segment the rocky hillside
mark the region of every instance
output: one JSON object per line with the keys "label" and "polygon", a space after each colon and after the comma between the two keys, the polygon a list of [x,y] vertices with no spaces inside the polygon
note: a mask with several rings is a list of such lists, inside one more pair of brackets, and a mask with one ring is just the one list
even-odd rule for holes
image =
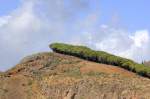
{"label": "rocky hillside", "polygon": [[33,55],[26,57],[17,65],[13,68],[4,73],[0,78],[0,99],[150,99],[150,79],[141,77],[133,73],[115,66],[102,64],[97,63],[83,60],[82,59],[71,56],[55,53],[44,52],[46,53],[41,53]]}
{"label": "rocky hillside", "polygon": [[3,73],[0,73],[0,99],[150,99],[150,79],[142,77],[135,73],[129,71],[118,66],[116,66],[89,61],[69,55],[52,52],[43,52],[26,57],[19,62],[16,66],[9,70]]}

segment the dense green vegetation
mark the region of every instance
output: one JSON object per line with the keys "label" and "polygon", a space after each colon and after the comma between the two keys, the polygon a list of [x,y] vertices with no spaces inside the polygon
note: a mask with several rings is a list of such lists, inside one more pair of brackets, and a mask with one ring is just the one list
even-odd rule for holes
{"label": "dense green vegetation", "polygon": [[142,64],[139,64],[131,60],[117,56],[107,53],[103,51],[95,51],[87,47],[83,46],[76,46],[60,43],[54,43],[50,45],[50,47],[53,51],[58,53],[70,55],[82,58],[83,59],[84,59],[97,62],[100,63],[113,65],[121,67],[128,70],[136,73],[142,76],[150,78],[150,67],[146,66]]}

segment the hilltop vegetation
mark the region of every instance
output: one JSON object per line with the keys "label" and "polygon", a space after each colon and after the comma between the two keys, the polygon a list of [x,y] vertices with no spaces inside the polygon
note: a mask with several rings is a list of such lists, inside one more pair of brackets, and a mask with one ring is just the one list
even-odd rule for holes
{"label": "hilltop vegetation", "polygon": [[118,66],[120,67],[136,73],[142,76],[150,78],[150,67],[146,66],[142,64],[139,64],[131,60],[117,56],[107,53],[103,51],[96,51],[84,46],[76,46],[67,44],[59,43],[54,43],[50,45],[50,47],[53,51],[58,53],[70,55],[82,58],[83,59],[84,59],[100,63],[113,65]]}

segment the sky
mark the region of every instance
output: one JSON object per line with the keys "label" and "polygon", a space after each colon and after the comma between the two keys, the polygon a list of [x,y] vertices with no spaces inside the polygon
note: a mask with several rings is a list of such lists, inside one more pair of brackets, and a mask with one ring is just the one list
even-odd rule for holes
{"label": "sky", "polygon": [[51,51],[48,46],[51,43],[56,42],[60,42],[72,44],[85,45],[93,49],[106,51],[113,54],[131,59],[135,61],[140,63],[144,60],[150,60],[150,25],[149,21],[150,15],[149,11],[150,7],[150,0],[0,0],[0,55],[0,71],[5,71],[11,68],[17,64],[24,57],[36,53],[40,52]]}

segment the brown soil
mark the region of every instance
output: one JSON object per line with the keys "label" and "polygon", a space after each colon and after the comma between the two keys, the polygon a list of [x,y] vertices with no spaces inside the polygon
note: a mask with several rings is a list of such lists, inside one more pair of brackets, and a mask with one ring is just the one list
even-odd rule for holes
{"label": "brown soil", "polygon": [[131,77],[135,77],[136,74],[128,71],[124,69],[120,68],[116,66],[101,64],[96,63],[92,62],[86,61],[84,62],[82,62],[81,65],[85,65],[81,68],[80,67],[81,72],[85,73],[92,72],[99,72],[111,74],[118,74],[124,76]]}

